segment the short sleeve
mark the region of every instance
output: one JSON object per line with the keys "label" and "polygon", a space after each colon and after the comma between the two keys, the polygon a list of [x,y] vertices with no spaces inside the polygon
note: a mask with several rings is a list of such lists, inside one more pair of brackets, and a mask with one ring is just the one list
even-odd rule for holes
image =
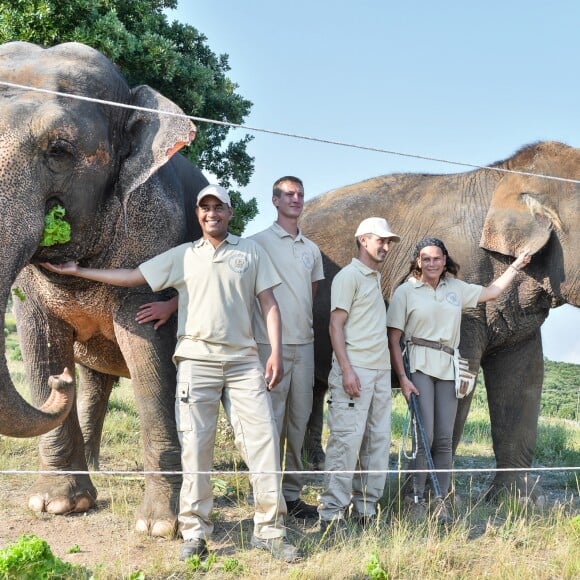
{"label": "short sleeve", "polygon": [[395,291],[387,309],[387,327],[395,328],[404,331],[406,324],[407,302],[407,294],[405,286],[401,284]]}
{"label": "short sleeve", "polygon": [[262,291],[277,286],[282,282],[274,267],[267,253],[260,245],[255,242],[252,242],[258,263],[256,276],[255,291],[257,297]]}
{"label": "short sleeve", "polygon": [[183,281],[184,274],[183,261],[184,253],[192,244],[186,243],[171,249],[150,259],[139,266],[139,270],[153,291],[157,291],[176,286]]}
{"label": "short sleeve", "polygon": [[462,309],[473,308],[477,306],[479,298],[483,289],[483,286],[475,284],[471,284],[463,282],[462,295]]}
{"label": "short sleeve", "polygon": [[357,288],[357,282],[351,271],[352,269],[347,267],[340,271],[333,280],[331,286],[331,312],[337,309],[345,310],[346,312],[350,312]]}
{"label": "short sleeve", "polygon": [[316,282],[325,278],[323,268],[322,256],[320,251],[318,247],[314,244],[314,253],[315,257],[314,264],[311,275],[311,281]]}

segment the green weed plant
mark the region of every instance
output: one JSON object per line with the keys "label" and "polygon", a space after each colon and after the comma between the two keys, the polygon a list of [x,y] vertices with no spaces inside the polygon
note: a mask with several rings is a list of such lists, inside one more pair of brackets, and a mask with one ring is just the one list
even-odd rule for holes
{"label": "green weed plant", "polygon": [[33,580],[64,579],[89,579],[93,575],[84,568],[67,563],[55,557],[46,541],[34,535],[22,535],[17,541],[0,551],[0,578],[5,579]]}

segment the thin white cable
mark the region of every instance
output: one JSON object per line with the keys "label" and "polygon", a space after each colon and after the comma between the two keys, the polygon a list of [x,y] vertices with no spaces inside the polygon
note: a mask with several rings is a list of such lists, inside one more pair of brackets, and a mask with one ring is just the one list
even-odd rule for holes
{"label": "thin white cable", "polygon": [[168,111],[154,109],[67,93],[45,89],[4,81],[0,81],[0,85],[26,90],[30,90],[74,99],[157,114],[186,118],[193,121],[213,124],[251,131],[345,147],[403,157],[423,160],[476,169],[534,177],[574,184],[580,184],[580,180],[573,179],[495,167],[455,161],[446,159],[402,152],[376,147],[354,144],[346,142],[269,129],[261,128],[189,115]]}
{"label": "thin white cable", "polygon": [[485,473],[508,472],[531,472],[580,471],[580,467],[559,466],[554,467],[506,468],[460,468],[428,470],[412,469],[360,470],[314,471],[284,471],[280,470],[268,471],[233,470],[189,471],[177,470],[173,471],[135,470],[101,470],[95,471],[73,470],[52,471],[48,470],[0,470],[0,475],[49,475],[53,476],[64,475],[119,475],[123,476],[148,475],[273,475],[277,474],[286,475],[304,475],[347,474],[368,475],[411,473],[430,473],[434,471],[438,473]]}

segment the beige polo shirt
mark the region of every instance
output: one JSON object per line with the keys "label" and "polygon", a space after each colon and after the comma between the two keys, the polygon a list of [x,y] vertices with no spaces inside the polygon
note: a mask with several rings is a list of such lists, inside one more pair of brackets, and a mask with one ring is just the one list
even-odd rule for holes
{"label": "beige polo shirt", "polygon": [[[471,284],[447,275],[435,289],[413,277],[397,288],[389,305],[387,315],[387,326],[403,331],[405,340],[415,337],[438,342],[454,349],[458,347],[460,340],[460,330],[462,310],[475,307],[483,287],[475,284]],[[409,360],[411,372],[419,371],[444,380],[454,380],[453,357],[445,352],[418,345],[409,345]]]}
{"label": "beige polo shirt", "polygon": [[354,257],[350,264],[343,268],[334,278],[331,287],[331,311],[338,308],[347,311],[348,315],[344,328],[347,354],[351,365],[372,369],[390,369],[390,362],[386,330],[386,310],[381,288],[380,273],[370,268]]}
{"label": "beige polo shirt", "polygon": [[178,313],[178,342],[174,358],[207,359],[224,361],[257,358],[257,349],[251,326],[251,321],[256,297],[259,293],[281,282],[268,256],[260,246],[252,241],[228,234],[227,238],[215,250],[210,242],[203,239],[180,245],[149,260],[138,267],[154,292],[173,286],[179,292]]}
{"label": "beige polo shirt", "polygon": [[[305,344],[312,343],[314,339],[312,305],[313,307],[312,284],[324,278],[321,252],[314,243],[299,232],[295,238],[275,222],[270,227],[248,238],[259,244],[269,256],[283,283],[274,288],[274,293],[280,309],[282,320],[282,344]],[[259,304],[257,304],[253,320],[254,337],[258,343],[269,344],[269,340]]]}

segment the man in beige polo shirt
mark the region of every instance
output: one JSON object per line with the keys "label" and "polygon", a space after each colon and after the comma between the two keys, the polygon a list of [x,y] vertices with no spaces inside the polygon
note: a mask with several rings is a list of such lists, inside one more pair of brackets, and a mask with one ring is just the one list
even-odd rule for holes
{"label": "man in beige polo shirt", "polygon": [[[279,385],[270,392],[275,419],[280,437],[281,458],[283,471],[296,472],[302,470],[302,448],[307,425],[312,409],[314,376],[313,319],[312,308],[317,282],[324,278],[321,253],[318,247],[301,233],[298,227],[298,221],[304,206],[304,188],[301,180],[293,176],[283,176],[274,183],[272,202],[277,211],[277,220],[268,228],[250,238],[261,246],[271,259],[282,283],[274,288],[274,294],[280,309],[282,321],[282,348],[284,375]],[[303,486],[302,477],[295,473],[285,473],[283,477],[283,492],[289,514],[299,518],[318,518],[317,508],[299,499]],[[269,338],[259,307],[254,314],[253,327],[261,362],[266,361],[271,353]]]}
{"label": "man in beige polo shirt", "polygon": [[[174,357],[177,367],[176,420],[182,451],[183,482],[180,495],[179,529],[184,540],[180,552],[180,559],[208,554],[207,541],[213,530],[211,515],[213,498],[210,476],[220,400],[226,410],[234,410],[240,427],[236,435],[236,444],[252,473],[251,479],[256,500],[252,546],[270,551],[275,557],[290,562],[300,559],[300,552],[287,541],[283,520],[287,508],[282,496],[278,439],[268,389],[274,388],[282,377],[281,326],[279,311],[272,289],[280,280],[267,255],[258,244],[228,233],[227,228],[233,214],[229,194],[221,186],[209,185],[198,193],[196,212],[204,236],[195,242],[180,245],[149,260],[133,270],[125,269],[102,270],[80,267],[73,262],[58,266],[44,264],[52,271],[120,286],[138,286],[148,283],[155,292],[170,287],[178,290],[178,341]],[[272,347],[271,355],[262,368],[250,323],[256,297],[260,303]]]}
{"label": "man in beige polo shirt", "polygon": [[353,475],[353,470],[370,471],[387,470],[389,456],[391,412],[391,391],[390,360],[387,341],[386,308],[382,294],[379,268],[386,258],[390,242],[397,242],[401,239],[391,231],[385,219],[371,216],[360,223],[355,234],[359,254],[334,277],[331,288],[331,310],[329,330],[333,349],[333,359],[329,379],[330,394],[328,415],[329,439],[327,444],[325,470],[332,472],[326,476],[325,489],[320,498],[319,511],[322,532],[335,533],[345,530],[344,518],[350,508],[352,518],[364,526],[375,519],[377,503],[383,494],[387,473]]}

